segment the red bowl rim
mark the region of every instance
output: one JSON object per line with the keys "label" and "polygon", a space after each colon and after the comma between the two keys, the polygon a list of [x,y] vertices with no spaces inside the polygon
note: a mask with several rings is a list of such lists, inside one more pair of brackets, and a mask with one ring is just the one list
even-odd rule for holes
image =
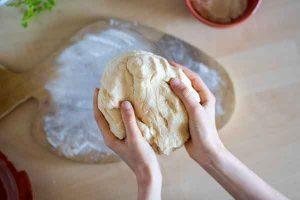
{"label": "red bowl rim", "polygon": [[194,8],[194,7],[192,4],[191,0],[185,0],[185,3],[187,7],[193,16],[200,21],[205,24],[212,27],[219,28],[226,28],[235,26],[245,21],[251,16],[256,13],[256,12],[260,5],[262,1],[263,0],[256,0],[252,7],[246,9],[246,10],[240,17],[229,23],[220,23],[212,21],[209,20],[200,15]]}
{"label": "red bowl rim", "polygon": [[32,194],[32,190],[30,180],[26,172],[24,171],[17,171],[17,170],[14,165],[10,162],[4,154],[0,151],[0,185],[3,189],[4,187],[4,192],[6,193],[7,197],[11,197],[15,199],[26,200],[31,200],[33,199]]}

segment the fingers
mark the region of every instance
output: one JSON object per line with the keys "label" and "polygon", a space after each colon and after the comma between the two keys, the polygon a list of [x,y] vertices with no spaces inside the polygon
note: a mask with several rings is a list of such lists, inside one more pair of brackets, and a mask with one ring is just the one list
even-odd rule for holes
{"label": "fingers", "polygon": [[211,92],[201,78],[194,72],[186,68],[183,69],[184,72],[190,80],[194,89],[197,91],[200,97],[201,103],[204,106],[210,103],[214,103],[215,101],[214,95]]}
{"label": "fingers", "polygon": [[137,125],[135,115],[134,110],[130,102],[128,101],[123,101],[121,104],[121,113],[123,122],[125,127],[126,133],[126,137],[128,140],[129,141],[134,141],[141,137],[141,133]]}
{"label": "fingers", "polygon": [[171,87],[176,95],[178,96],[183,103],[186,109],[190,116],[192,114],[200,108],[200,104],[199,103],[191,94],[190,90],[178,79],[171,79],[170,83]]}
{"label": "fingers", "polygon": [[98,126],[101,131],[102,134],[106,145],[112,149],[116,147],[120,142],[111,132],[108,124],[106,120],[101,112],[98,108],[98,96],[99,90],[97,87],[94,94],[93,103],[93,105],[94,115]]}
{"label": "fingers", "polygon": [[214,96],[203,81],[199,76],[198,74],[183,66],[173,61],[169,63],[176,68],[181,68],[186,75],[190,80],[194,89],[199,93],[202,105],[205,106],[209,104],[214,104],[215,102],[215,98]]}

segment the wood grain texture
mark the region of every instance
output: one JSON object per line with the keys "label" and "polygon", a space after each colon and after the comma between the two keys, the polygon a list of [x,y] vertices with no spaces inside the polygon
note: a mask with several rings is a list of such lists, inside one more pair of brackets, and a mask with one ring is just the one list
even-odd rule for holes
{"label": "wood grain texture", "polygon": [[35,98],[39,100],[44,98],[47,96],[47,92],[45,91],[44,86],[45,82],[54,74],[50,68],[41,70],[41,68],[37,68],[27,72],[19,73],[15,73],[5,69],[0,69],[0,103],[1,101],[0,110],[0,119],[10,112],[17,106],[30,98]]}
{"label": "wood grain texture", "polygon": [[[230,122],[221,132],[221,137],[227,147],[252,169],[268,182],[292,199],[300,199],[300,170],[300,138],[299,134],[300,126],[300,23],[300,2],[296,0],[264,0],[258,12],[247,22],[235,28],[223,30],[213,29],[199,23],[188,13],[181,0],[168,0],[164,1],[154,0],[142,2],[137,0],[129,1],[88,0],[84,2],[77,0],[70,1],[61,0],[56,10],[52,13],[43,15],[32,23],[29,29],[23,30],[18,24],[19,15],[16,10],[0,8],[0,62],[16,71],[23,71],[36,65],[54,50],[53,46],[59,46],[61,41],[74,33],[78,29],[102,16],[113,16],[141,22],[172,34],[202,49],[222,63],[233,79],[237,97],[237,106],[233,117]],[[58,158],[32,141],[30,134],[30,123],[37,108],[37,103],[31,99],[0,121],[0,148],[18,168],[27,170],[32,181],[35,199],[134,199],[137,191],[133,174],[124,163],[104,165],[92,165],[75,163]],[[232,199],[227,193],[188,157],[182,148],[169,157],[160,157],[164,177],[163,192],[163,199]]]}
{"label": "wood grain texture", "polygon": [[[87,98],[77,86],[78,84],[73,77],[68,85],[69,76],[73,76],[84,81],[86,78],[85,74],[77,75],[82,70],[88,70],[77,68],[67,73],[61,73],[67,69],[56,61],[65,53],[66,49],[83,40],[89,35],[96,35],[100,32],[115,29],[125,31],[132,31],[140,35],[144,38],[145,42],[153,45],[152,52],[159,52],[161,56],[166,56],[166,59],[173,60],[180,63],[189,60],[187,67],[195,67],[193,63],[201,63],[215,73],[210,77],[204,73],[204,81],[214,82],[214,79],[218,79],[217,87],[211,83],[207,86],[218,88],[213,90],[217,100],[216,105],[216,125],[219,130],[226,125],[233,113],[235,105],[235,98],[233,84],[226,70],[214,59],[201,50],[172,36],[159,31],[153,28],[123,20],[103,17],[96,22],[88,25],[72,36],[61,43],[61,46],[44,61],[37,66],[25,72],[11,72],[11,70],[0,70],[0,120],[17,106],[30,98],[34,98],[38,100],[39,109],[35,118],[32,123],[32,134],[38,143],[60,156],[77,161],[91,163],[101,163],[114,162],[120,160],[117,156],[111,153],[102,152],[94,149],[84,150],[76,153],[69,149],[75,149],[74,142],[78,145],[77,149],[83,148],[89,137],[94,137],[98,135],[96,124],[94,124],[95,128],[85,128],[92,125],[84,123],[85,120],[94,120],[92,110],[88,109],[91,104],[92,99],[85,99],[88,105],[85,107],[75,107],[70,109],[71,103],[78,104],[82,103],[77,99]],[[83,123],[78,123],[79,116],[77,116],[75,122],[66,120],[74,115],[78,115],[80,113],[74,113],[73,109],[80,111],[84,114],[90,113],[90,117],[86,119],[80,119]],[[55,91],[61,90],[62,84],[70,90],[75,90],[78,94],[75,98],[71,95],[66,95],[66,91],[57,94]],[[98,84],[99,76],[90,74],[88,78],[95,80],[95,84],[87,86],[92,94],[94,86]],[[78,135],[85,131],[85,140],[80,140]],[[70,142],[66,133],[78,139]],[[55,116],[57,120],[64,118],[64,122],[53,121],[51,116]],[[89,63],[89,70],[95,70],[95,65]],[[64,105],[61,105],[57,99],[64,99]],[[101,57],[91,58],[100,60],[104,58]],[[61,138],[60,142],[55,141],[57,137]],[[195,70],[202,75],[198,67]],[[89,145],[100,145],[96,142]],[[104,68],[98,68],[99,73]],[[73,131],[72,123],[76,126]],[[62,112],[65,116],[60,116]],[[66,97],[69,101],[65,101]],[[59,134],[56,130],[60,130]],[[106,45],[102,43],[99,45]]]}

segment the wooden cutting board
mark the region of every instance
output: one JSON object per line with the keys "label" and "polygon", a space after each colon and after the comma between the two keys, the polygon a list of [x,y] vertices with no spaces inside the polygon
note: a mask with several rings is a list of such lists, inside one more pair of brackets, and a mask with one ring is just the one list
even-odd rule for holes
{"label": "wooden cutting board", "polygon": [[4,117],[7,114],[15,108],[16,106],[32,97],[37,99],[40,101],[46,97],[47,93],[44,87],[45,83],[53,76],[54,72],[50,67],[48,68],[36,67],[35,69],[27,72],[19,73],[15,73],[5,69],[0,69],[0,85],[1,89],[0,90],[0,118]]}
{"label": "wooden cutting board", "polygon": [[[175,41],[180,44],[180,48],[186,48],[188,54],[194,59],[215,70],[219,75],[223,83],[220,89],[214,95],[219,99],[224,113],[216,117],[217,126],[220,130],[229,120],[233,112],[235,104],[235,98],[233,85],[229,76],[223,67],[214,59],[207,55],[202,51],[174,37],[149,27],[121,20],[108,18],[104,18],[90,25],[80,31],[62,45],[60,49],[59,49],[45,61],[31,70],[23,73],[16,73],[0,68],[0,118],[4,117],[8,113],[21,103],[31,98],[37,99],[39,103],[39,108],[35,119],[33,122],[33,137],[35,141],[46,148],[55,152],[60,155],[64,155],[59,150],[52,147],[47,141],[46,134],[43,127],[44,117],[51,109],[53,103],[51,95],[45,87],[47,83],[56,79],[61,75],[58,72],[60,66],[54,63],[55,60],[65,48],[80,40],[88,33],[94,33],[112,26],[118,24],[118,28],[132,30],[140,34],[148,40],[152,42],[157,46],[161,45],[163,40],[164,45],[168,45],[170,41]],[[102,157],[95,162],[100,162],[102,163],[117,161],[116,155],[110,154]],[[74,156],[67,158],[74,160],[88,162],[94,162],[85,156]],[[164,53],[163,51],[158,51],[162,56],[166,56],[170,59],[177,61],[179,63],[184,64],[184,62],[179,58]],[[169,48],[165,46],[162,48]]]}

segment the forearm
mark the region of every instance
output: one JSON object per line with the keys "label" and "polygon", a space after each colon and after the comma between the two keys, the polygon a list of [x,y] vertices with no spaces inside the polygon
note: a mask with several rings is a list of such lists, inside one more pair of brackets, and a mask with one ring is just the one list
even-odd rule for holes
{"label": "forearm", "polygon": [[259,200],[272,200],[277,199],[284,200],[288,199],[278,192],[266,183],[253,172],[249,169],[228,151],[225,150],[212,156],[211,162],[207,163],[208,164],[202,166],[205,170],[231,194],[235,199],[239,199],[244,200],[244,199]]}
{"label": "forearm", "polygon": [[147,171],[149,170],[144,170],[144,173],[136,176],[138,187],[138,200],[159,200],[162,198],[161,197],[162,177],[160,171],[156,170],[155,170],[148,172]]}
{"label": "forearm", "polygon": [[138,200],[160,200],[161,198],[161,182],[154,182],[156,183],[151,183],[147,185],[142,184],[138,184]]}

